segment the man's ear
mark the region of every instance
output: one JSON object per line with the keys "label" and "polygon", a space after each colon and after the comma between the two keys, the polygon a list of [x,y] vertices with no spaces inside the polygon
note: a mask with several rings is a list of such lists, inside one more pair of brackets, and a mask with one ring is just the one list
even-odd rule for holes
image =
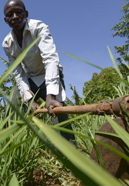
{"label": "man's ear", "polygon": [[7,19],[8,18],[4,17],[4,21],[8,24]]}
{"label": "man's ear", "polygon": [[25,11],[26,17],[27,19],[28,17],[28,11],[27,10]]}

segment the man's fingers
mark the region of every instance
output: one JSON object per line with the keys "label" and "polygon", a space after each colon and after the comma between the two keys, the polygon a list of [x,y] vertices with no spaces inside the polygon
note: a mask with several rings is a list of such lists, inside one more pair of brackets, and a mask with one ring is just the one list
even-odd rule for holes
{"label": "man's fingers", "polygon": [[53,110],[53,108],[58,107],[62,107],[63,105],[63,104],[56,100],[52,99],[48,100],[50,99],[47,100],[46,98],[46,106],[48,110],[49,115],[50,115],[54,118],[58,116],[58,115],[55,114]]}
{"label": "man's fingers", "polygon": [[48,111],[49,115],[50,115],[54,118],[56,118],[57,117],[55,113],[53,112],[53,108],[58,107],[60,106],[56,105],[53,105],[55,106],[50,105],[52,106],[49,106]]}
{"label": "man's fingers", "polygon": [[[39,105],[34,101],[33,101],[30,109],[30,113],[34,111],[35,113],[36,109],[38,109]],[[29,104],[30,104],[30,103],[29,102]]]}
{"label": "man's fingers", "polygon": [[62,103],[58,102],[57,101],[55,107],[62,107],[64,105]]}

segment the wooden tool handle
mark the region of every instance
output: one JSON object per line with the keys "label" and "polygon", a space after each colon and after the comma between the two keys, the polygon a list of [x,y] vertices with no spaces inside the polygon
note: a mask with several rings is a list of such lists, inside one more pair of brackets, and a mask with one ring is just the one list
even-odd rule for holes
{"label": "wooden tool handle", "polygon": [[[113,115],[113,114],[117,116],[123,116],[123,111],[121,107],[123,107],[129,114],[129,95],[127,95],[120,97],[113,101],[114,100],[112,100],[108,102],[104,102],[96,104],[88,105],[72,106],[57,107],[53,108],[54,113],[57,114],[61,115],[62,114],[80,114],[89,113],[93,115]],[[48,113],[48,110],[46,109],[38,109],[34,112],[37,114],[38,113]]]}

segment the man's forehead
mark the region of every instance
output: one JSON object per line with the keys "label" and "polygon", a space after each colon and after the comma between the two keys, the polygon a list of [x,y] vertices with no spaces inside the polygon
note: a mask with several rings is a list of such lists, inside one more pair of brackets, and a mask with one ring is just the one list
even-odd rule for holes
{"label": "man's forehead", "polygon": [[25,7],[22,1],[18,0],[11,0],[7,2],[4,7],[4,14],[5,12],[8,8],[14,7],[13,6],[15,5],[20,6],[20,7],[25,9]]}

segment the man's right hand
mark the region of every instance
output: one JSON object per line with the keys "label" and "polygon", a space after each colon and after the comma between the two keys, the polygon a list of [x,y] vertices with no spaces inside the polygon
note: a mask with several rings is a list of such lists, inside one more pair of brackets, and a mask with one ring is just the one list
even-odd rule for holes
{"label": "man's right hand", "polygon": [[[35,110],[38,109],[39,105],[40,104],[38,104],[34,101],[33,100],[30,111],[31,112],[35,111],[33,112],[37,111]],[[29,106],[32,100],[29,100],[28,102],[28,106]]]}

